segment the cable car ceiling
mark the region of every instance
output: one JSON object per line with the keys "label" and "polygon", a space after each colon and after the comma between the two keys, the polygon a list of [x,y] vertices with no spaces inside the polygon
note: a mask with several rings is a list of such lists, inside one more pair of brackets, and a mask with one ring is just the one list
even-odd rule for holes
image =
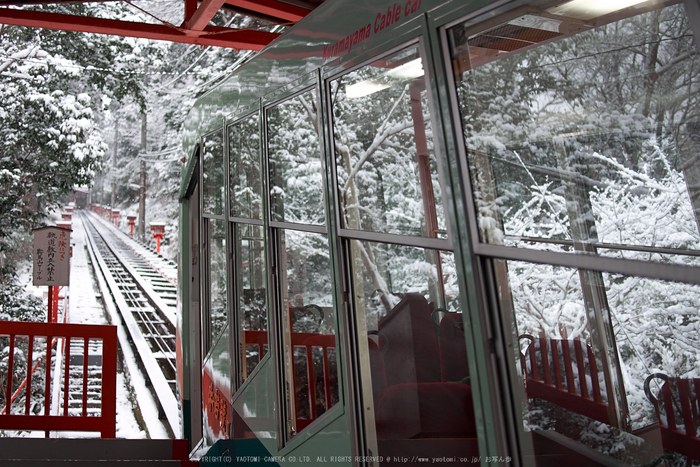
{"label": "cable car ceiling", "polygon": [[[226,10],[278,24],[291,25],[299,21],[325,0],[181,0],[184,4],[184,21],[178,25],[161,20],[159,24],[56,13],[18,8],[29,5],[52,5],[70,3],[81,3],[81,0],[0,0],[0,24],[24,26],[80,32],[117,35],[202,45],[225,47],[248,50],[260,50],[276,38],[280,34],[254,29],[239,29],[213,26],[209,24],[219,10]],[[118,0],[97,0],[101,1],[120,1]]]}

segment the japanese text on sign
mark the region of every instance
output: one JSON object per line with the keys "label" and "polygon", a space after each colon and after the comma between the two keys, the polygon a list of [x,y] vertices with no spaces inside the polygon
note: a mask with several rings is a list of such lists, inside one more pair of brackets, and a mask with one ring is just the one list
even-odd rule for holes
{"label": "japanese text on sign", "polygon": [[36,286],[46,285],[53,286],[69,286],[70,230],[57,227],[46,227],[34,230],[33,259],[33,284]]}

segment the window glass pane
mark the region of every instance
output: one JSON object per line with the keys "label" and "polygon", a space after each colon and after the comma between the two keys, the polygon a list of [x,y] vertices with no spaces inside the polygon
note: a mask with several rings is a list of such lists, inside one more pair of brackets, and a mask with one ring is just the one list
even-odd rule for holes
{"label": "window glass pane", "polygon": [[217,341],[212,351],[211,356],[205,363],[202,373],[203,423],[206,445],[211,446],[221,439],[229,439],[232,417],[230,404],[231,396],[230,385],[231,377],[230,342],[227,334]]}
{"label": "window glass pane", "polygon": [[339,401],[335,315],[333,303],[333,284],[328,239],[325,235],[291,230],[279,231],[280,250],[283,254],[280,263],[285,266],[280,276],[284,339],[285,368],[286,378],[293,390],[294,400],[287,400],[290,411],[288,415],[290,430],[289,435],[293,435],[302,430]]}
{"label": "window glass pane", "polygon": [[209,338],[209,348],[215,341],[227,324],[227,291],[226,287],[227,277],[226,225],[225,220],[206,219],[208,227],[208,282],[207,286],[209,302]]}
{"label": "window glass pane", "polygon": [[260,439],[277,439],[275,390],[276,382],[274,367],[272,360],[267,360],[256,374],[238,393],[233,405],[233,438],[250,440],[254,436]]}
{"label": "window glass pane", "polygon": [[412,46],[390,57],[379,60],[332,82],[334,144],[343,226],[350,229],[408,235],[446,238],[446,231],[441,199],[442,194],[434,151],[433,133],[421,56],[417,46]]}
{"label": "window glass pane", "polygon": [[572,2],[542,12],[533,8],[525,15],[507,17],[502,23],[483,32],[459,26],[452,31],[453,57],[463,126],[482,242],[557,251],[575,251],[616,257],[698,264],[700,208],[700,165],[692,161],[700,149],[700,59],[683,3],[665,7],[661,2],[642,2],[615,12],[615,1],[597,15],[581,9],[582,2]]}
{"label": "window glass pane", "polygon": [[237,228],[237,243],[236,256],[238,260],[238,287],[240,340],[242,360],[242,380],[245,380],[268,351],[267,315],[266,298],[267,282],[266,278],[267,274],[264,246],[263,227],[251,225],[239,224]]}
{"label": "window glass pane", "polygon": [[428,459],[450,457],[471,459],[478,454],[471,387],[468,367],[464,323],[459,304],[459,292],[452,253],[404,246],[354,241],[350,245],[352,258],[354,305],[358,328],[364,407],[368,447],[372,454],[384,459],[381,465],[394,465],[393,460],[407,453]]}
{"label": "window glass pane", "polygon": [[203,138],[203,198],[204,212],[209,214],[218,215],[224,214],[225,196],[225,190],[224,185],[225,181],[223,141],[223,131],[220,130]]}
{"label": "window glass pane", "polygon": [[268,151],[270,178],[270,196],[272,220],[304,224],[323,225],[325,221],[323,190],[323,169],[320,152],[319,121],[315,93],[310,91],[267,110]]}
{"label": "window glass pane", "polygon": [[[558,465],[577,465],[578,456],[589,447],[629,465],[660,464],[665,451],[678,451],[665,458],[669,465],[685,465],[680,454],[688,453],[693,439],[697,440],[697,411],[693,416],[682,404],[697,404],[700,385],[700,334],[696,331],[700,325],[700,286],[512,261],[496,261],[495,266],[502,311],[513,318],[513,338],[517,339],[519,352],[514,357],[524,384],[519,389],[524,394],[522,407],[524,434],[534,444],[535,452],[553,452],[552,446],[568,447],[560,451]],[[680,443],[672,443],[667,430],[670,414],[675,418],[680,434],[676,435]],[[655,408],[655,400],[662,399],[667,389],[675,400],[666,411],[663,401]],[[682,415],[695,419],[695,428],[690,429]]]}
{"label": "window glass pane", "polygon": [[231,210],[230,215],[234,217],[262,219],[262,180],[260,166],[260,140],[258,124],[258,115],[254,114],[229,127],[230,206]]}

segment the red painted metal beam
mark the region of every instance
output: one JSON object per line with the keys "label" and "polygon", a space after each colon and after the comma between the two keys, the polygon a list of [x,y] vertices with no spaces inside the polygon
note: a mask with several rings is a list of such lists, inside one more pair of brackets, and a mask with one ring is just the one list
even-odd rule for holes
{"label": "red painted metal beam", "polygon": [[209,22],[219,10],[226,0],[203,0],[193,15],[186,23],[187,29],[194,31],[202,31],[207,26]]}
{"label": "red painted metal beam", "polygon": [[184,0],[184,24],[186,24],[190,19],[196,11],[198,6],[198,1],[196,0]]}
{"label": "red painted metal beam", "polygon": [[229,0],[225,3],[233,7],[238,7],[272,17],[278,18],[290,22],[297,22],[310,13],[310,10],[273,0]]}
{"label": "red painted metal beam", "polygon": [[34,27],[50,29],[144,38],[199,45],[224,47],[248,50],[260,50],[280,35],[278,34],[255,30],[239,30],[208,26],[202,31],[188,31],[172,26],[122,21],[116,20],[16,9],[0,8],[0,24]]}

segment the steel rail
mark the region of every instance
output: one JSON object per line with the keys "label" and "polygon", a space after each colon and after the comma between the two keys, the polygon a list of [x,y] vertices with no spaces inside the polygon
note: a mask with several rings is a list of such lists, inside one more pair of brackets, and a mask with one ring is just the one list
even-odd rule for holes
{"label": "steel rail", "polygon": [[93,215],[81,213],[89,246],[96,260],[96,267],[100,270],[123,321],[132,344],[145,371],[145,375],[151,383],[152,391],[168,423],[171,432],[176,436],[179,432],[179,411],[175,388],[176,363],[175,358],[175,308],[168,303],[168,296],[176,294],[172,285],[159,283],[157,286],[162,292],[156,292],[152,279],[164,275],[151,266],[138,254],[134,252],[134,247],[121,239],[117,233]]}

